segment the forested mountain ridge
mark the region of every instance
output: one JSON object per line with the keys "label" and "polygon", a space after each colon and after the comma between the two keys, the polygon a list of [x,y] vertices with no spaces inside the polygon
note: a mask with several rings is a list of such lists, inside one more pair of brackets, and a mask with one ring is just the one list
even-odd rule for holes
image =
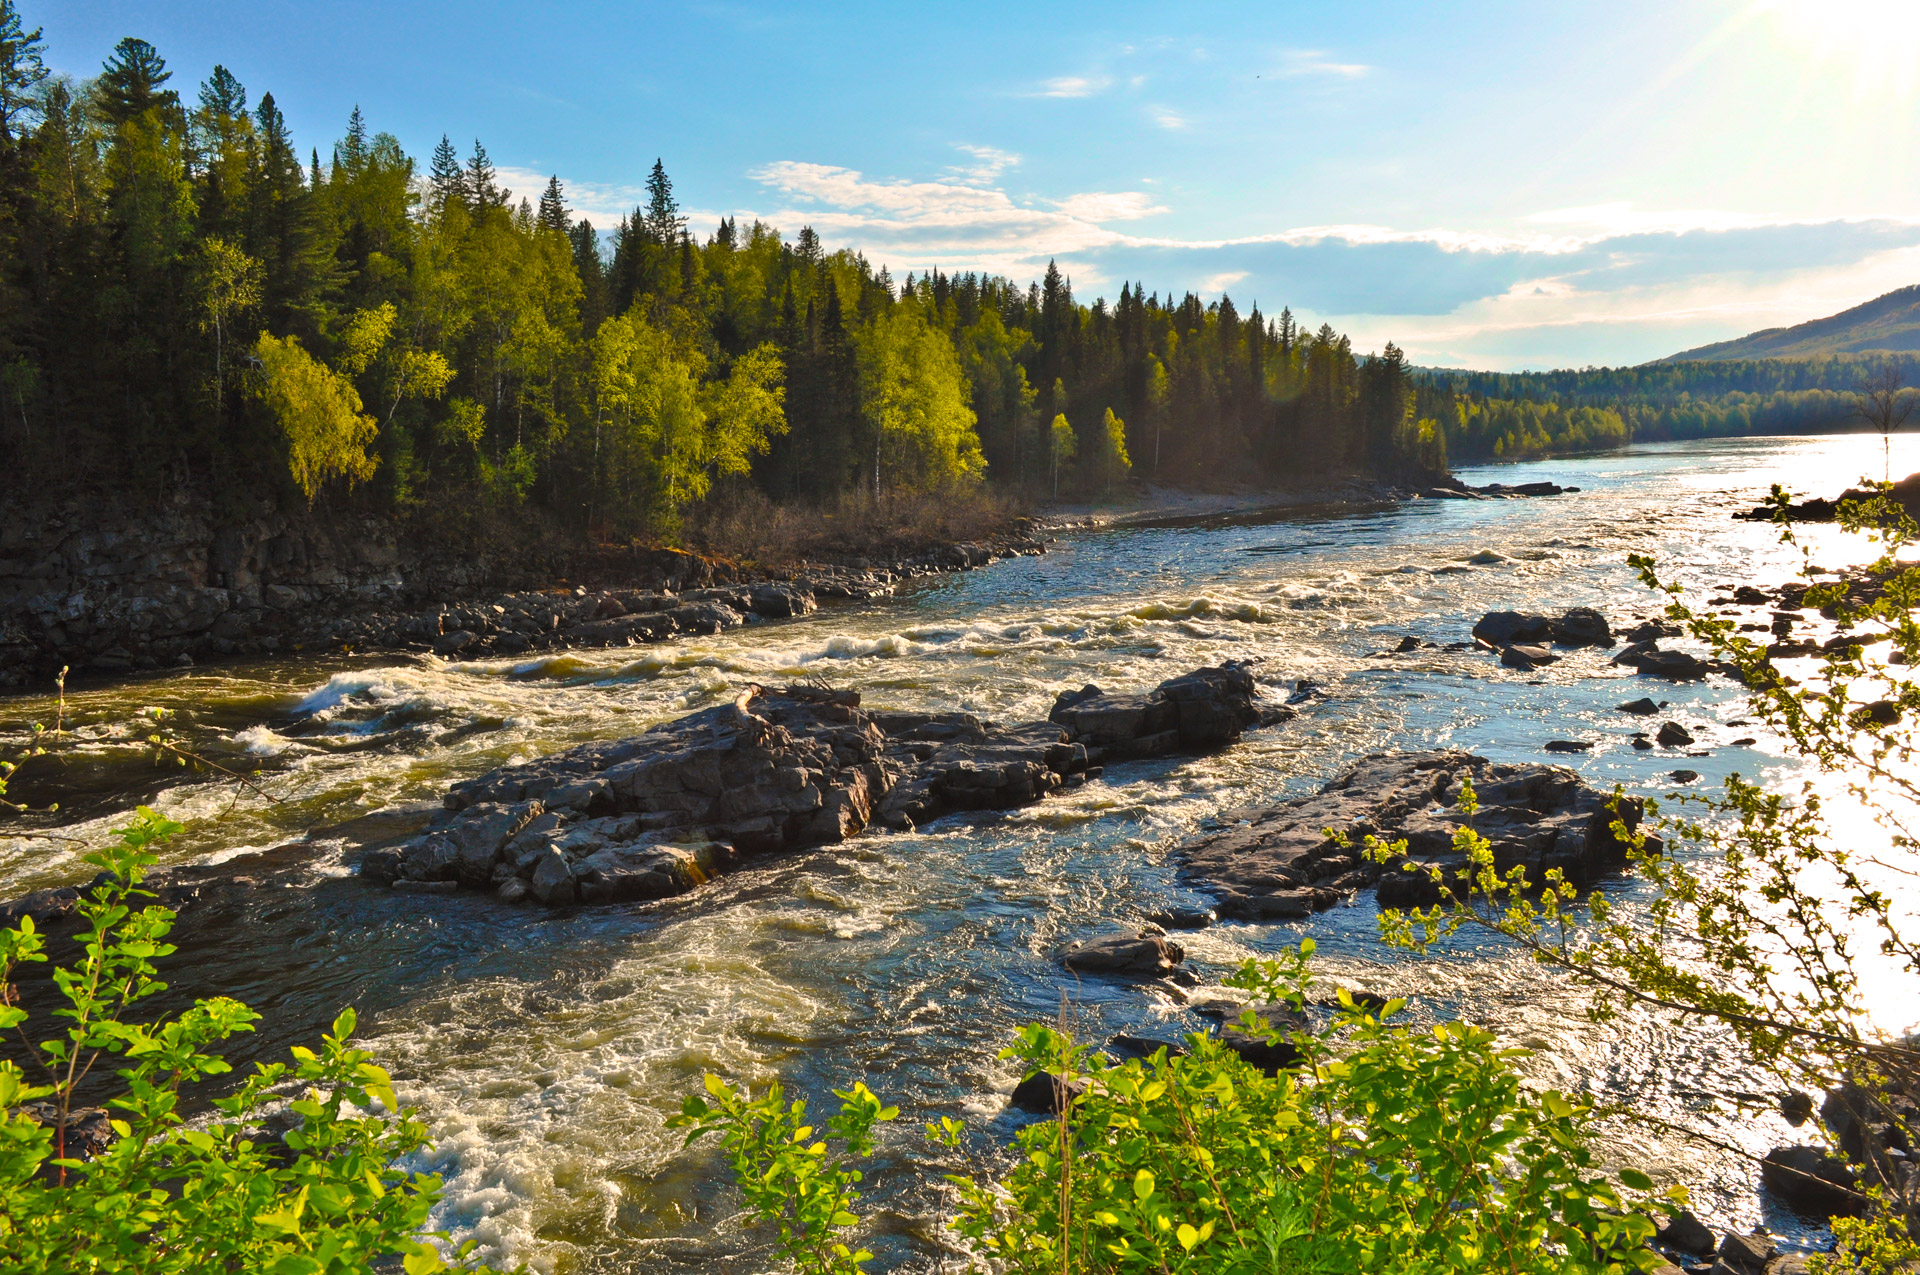
{"label": "forested mountain ridge", "polygon": [[1662,363],[1768,359],[1807,359],[1868,353],[1920,352],[1920,284],[1899,289],[1834,315],[1787,327],[1761,330],[1740,338],[1703,346],[1666,357]]}
{"label": "forested mountain ridge", "polygon": [[1344,472],[1443,474],[1444,440],[1413,416],[1413,385],[1398,350],[1360,357],[1340,334],[1187,294],[1176,301],[1123,284],[1117,302],[1081,303],[1057,268],[1027,287],[974,273],[894,278],[853,250],[827,251],[814,233],[725,220],[702,239],[689,229],[662,163],[647,178],[648,201],[607,232],[572,215],[557,177],[534,199],[504,190],[478,141],[464,160],[444,137],[424,168],[355,110],[340,141],[302,153],[271,92],[257,97],[221,66],[186,101],[157,49],[130,37],[86,84],[49,76],[12,0],[0,3],[0,438],[12,460],[0,482],[17,490],[83,489],[137,498],[179,489],[398,513],[534,510],[592,539],[669,535],[715,490],[749,484],[776,500],[825,501],[852,490],[925,491],[981,481],[1032,494],[1108,491],[1131,474],[1191,484]]}

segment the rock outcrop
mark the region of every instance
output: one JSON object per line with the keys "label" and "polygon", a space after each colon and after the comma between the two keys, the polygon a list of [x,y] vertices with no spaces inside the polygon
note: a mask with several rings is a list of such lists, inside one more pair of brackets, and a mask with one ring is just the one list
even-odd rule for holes
{"label": "rock outcrop", "polygon": [[1231,663],[1171,679],[1146,694],[1110,694],[1093,685],[1059,695],[1049,717],[1087,749],[1090,761],[1164,755],[1213,747],[1236,739],[1248,727],[1270,723],[1292,715],[1284,706],[1261,706],[1250,667]]}
{"label": "rock outcrop", "polygon": [[[1226,826],[1188,841],[1176,850],[1190,883],[1215,895],[1220,916],[1251,920],[1297,919],[1340,902],[1359,889],[1375,885],[1382,906],[1414,906],[1438,901],[1442,894],[1425,873],[1371,863],[1360,850],[1369,833],[1387,841],[1406,840],[1407,865],[1437,863],[1450,872],[1465,863],[1453,846],[1453,835],[1468,819],[1457,807],[1463,781],[1470,779],[1480,804],[1471,824],[1492,843],[1497,868],[1525,867],[1530,880],[1540,881],[1548,869],[1559,868],[1571,879],[1585,881],[1624,863],[1627,848],[1610,829],[1615,818],[1636,829],[1643,811],[1638,800],[1624,799],[1616,816],[1611,799],[1568,769],[1550,766],[1498,764],[1459,750],[1369,755],[1313,795],[1223,816]],[[1343,848],[1325,830],[1346,832],[1352,844]]]}
{"label": "rock outcrop", "polygon": [[626,739],[586,745],[456,784],[445,796],[445,813],[424,835],[362,858],[362,875],[397,888],[424,892],[484,888],[513,903],[528,898],[551,905],[657,899],[686,892],[747,856],[839,842],[873,825],[902,831],[951,812],[1019,807],[1086,780],[1097,756],[1148,756],[1227,742],[1249,725],[1279,719],[1285,710],[1259,702],[1259,690],[1245,665],[1227,664],[1172,679],[1144,696],[1085,696],[1075,703],[1137,701],[1134,709],[1090,710],[1084,718],[996,727],[967,714],[888,713],[865,710],[856,692],[797,687],[774,691],[752,686],[736,699]]}

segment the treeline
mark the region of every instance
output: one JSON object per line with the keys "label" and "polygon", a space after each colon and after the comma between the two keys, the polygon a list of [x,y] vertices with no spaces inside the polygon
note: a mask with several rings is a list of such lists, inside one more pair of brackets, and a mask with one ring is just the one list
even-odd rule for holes
{"label": "treeline", "polygon": [[1920,358],[1904,354],[1836,356],[1822,359],[1672,362],[1629,367],[1573,369],[1523,373],[1424,371],[1417,373],[1416,411],[1445,423],[1448,449],[1456,460],[1483,460],[1588,450],[1630,442],[1824,432],[1866,427],[1857,412],[1858,395],[1875,375],[1891,367],[1911,386],[1920,381]]}
{"label": "treeline", "polygon": [[356,109],[339,142],[302,153],[270,92],[256,98],[222,66],[186,102],[151,44],[123,39],[96,78],[82,84],[50,75],[12,0],[0,0],[0,441],[11,459],[1,483],[41,491],[67,486],[138,496],[182,487],[393,509],[535,506],[595,536],[667,532],[718,483],[751,483],[777,499],[821,501],[858,488],[882,492],[985,481],[1033,493],[1099,492],[1131,476],[1190,483],[1351,470],[1422,475],[1445,471],[1440,433],[1413,416],[1413,380],[1398,350],[1361,358],[1340,334],[1189,295],[1174,301],[1125,284],[1116,302],[1079,303],[1058,269],[1030,286],[973,274],[894,278],[854,251],[827,251],[809,228],[789,241],[771,226],[724,221],[702,240],[689,230],[663,166],[654,164],[646,204],[605,230],[573,215],[557,178],[533,199],[504,189],[479,142],[463,160],[444,137],[422,170],[391,135],[374,131]]}

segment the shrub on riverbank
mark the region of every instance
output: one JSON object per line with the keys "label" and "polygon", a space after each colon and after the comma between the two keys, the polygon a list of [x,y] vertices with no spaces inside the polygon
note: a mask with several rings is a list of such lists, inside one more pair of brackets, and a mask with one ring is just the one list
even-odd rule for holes
{"label": "shrub on riverbank", "polygon": [[986,540],[1008,532],[1025,511],[1025,503],[1017,497],[977,484],[959,484],[939,492],[888,491],[877,498],[867,491],[850,491],[817,505],[777,503],[744,483],[722,500],[708,502],[691,513],[685,532],[686,542],[707,554],[765,566],[781,566],[803,562],[864,560],[887,564],[940,547]]}
{"label": "shrub on riverbank", "polygon": [[[140,905],[142,876],[178,826],[143,808],[117,844],[85,856],[104,876],[80,903],[82,956],[53,972],[62,1026],[29,1051],[33,1077],[12,1060],[0,1060],[0,1270],[17,1271],[195,1273],[213,1271],[292,1275],[351,1275],[388,1261],[411,1275],[452,1269],[423,1233],[440,1181],[395,1166],[429,1141],[426,1125],[398,1103],[386,1072],[351,1044],[355,1013],[344,1009],[317,1050],[295,1047],[291,1064],[261,1065],[231,1096],[214,1101],[217,1119],[189,1122],[181,1112],[185,1091],[231,1072],[214,1048],[260,1017],[238,1001],[222,997],[201,1000],[177,1018],[141,1021],[139,1003],[166,989],[153,963],[175,950],[166,940],[175,915],[165,907]],[[22,964],[47,961],[45,940],[29,919],[0,935],[0,1029],[26,1034],[29,1017],[11,981]],[[80,1112],[74,1101],[92,1072],[115,1065],[120,1084],[104,1112]],[[459,1269],[480,1269],[455,1256]]]}
{"label": "shrub on riverbank", "polygon": [[[1289,960],[1247,963],[1230,982],[1271,1008],[1242,1015],[1241,1029],[1294,1056],[1293,1064],[1267,1075],[1213,1036],[1194,1035],[1187,1054],[1163,1050],[1116,1066],[1052,1028],[1034,1024],[1003,1056],[1024,1062],[1028,1075],[1053,1075],[1064,1102],[1056,1119],[1031,1125],[1019,1134],[1020,1161],[1000,1183],[952,1174],[960,1206],[951,1232],[977,1258],[1014,1273],[1171,1272],[1588,1273],[1650,1271],[1661,1262],[1647,1247],[1664,1204],[1641,1173],[1622,1172],[1624,1188],[1597,1171],[1587,1138],[1592,1106],[1556,1091],[1529,1092],[1492,1034],[1458,1022],[1421,1030],[1391,1025],[1398,1001],[1370,1013],[1344,993],[1332,1023],[1316,1028],[1306,1018],[1309,941]],[[779,1228],[784,1255],[808,1275],[848,1275],[870,1256],[841,1238],[856,1222],[856,1161],[871,1150],[873,1124],[894,1114],[860,1086],[826,1130],[847,1149],[835,1158],[805,1123],[805,1103],[785,1104],[778,1087],[754,1101],[709,1076],[710,1098],[689,1097],[677,1125],[722,1138],[750,1211]],[[963,1127],[948,1118],[926,1131],[938,1148],[958,1149]]]}

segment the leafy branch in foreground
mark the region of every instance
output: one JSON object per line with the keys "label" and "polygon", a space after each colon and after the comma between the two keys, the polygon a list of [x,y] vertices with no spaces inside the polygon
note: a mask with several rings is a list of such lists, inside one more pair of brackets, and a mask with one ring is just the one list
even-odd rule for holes
{"label": "leafy branch in foreground", "polygon": [[[177,1017],[141,1022],[138,1005],[165,989],[154,962],[171,954],[172,910],[138,901],[152,895],[140,885],[155,853],[180,827],[143,807],[115,844],[84,856],[103,875],[79,903],[81,956],[51,973],[64,1026],[37,1044],[26,1033],[29,1016],[11,979],[22,965],[47,962],[46,939],[28,918],[0,935],[0,1031],[17,1034],[42,1083],[34,1083],[16,1062],[0,1059],[0,1269],[97,1272],[270,1272],[274,1275],[347,1275],[396,1256],[407,1275],[449,1270],[448,1261],[423,1232],[441,1183],[394,1166],[428,1141],[425,1123],[400,1107],[386,1072],[352,1044],[354,1011],[343,1010],[317,1051],[295,1047],[291,1064],[260,1065],[233,1094],[212,1103],[220,1118],[192,1123],[181,1112],[186,1090],[232,1071],[213,1047],[257,1022],[259,1015],[230,997],[205,998]],[[75,1098],[99,1064],[117,1064],[118,1084],[104,1119],[82,1120]],[[262,1125],[288,1088],[289,1130],[276,1143]],[[76,1146],[83,1123],[93,1146]],[[474,1270],[463,1248],[455,1264]]]}
{"label": "leafy branch in foreground", "polygon": [[[1374,1016],[1344,994],[1332,1023],[1315,1029],[1305,1014],[1309,942],[1283,962],[1249,962],[1230,980],[1266,1009],[1241,1016],[1244,1031],[1295,1050],[1296,1064],[1267,1075],[1208,1034],[1191,1035],[1185,1055],[1167,1051],[1114,1066],[1051,1026],[1029,1025],[1002,1056],[1058,1078],[1068,1099],[1057,1119],[1028,1126],[1018,1137],[1019,1163],[997,1184],[958,1174],[948,1178],[960,1203],[951,1231],[976,1263],[1021,1275],[1178,1272],[1421,1275],[1486,1271],[1623,1275],[1656,1267],[1651,1217],[1686,1199],[1683,1190],[1656,1197],[1646,1175],[1627,1170],[1616,1185],[1597,1170],[1586,1139],[1593,1109],[1577,1097],[1524,1089],[1512,1064],[1524,1051],[1502,1050],[1490,1033],[1456,1022],[1424,1030],[1388,1025],[1400,1002]],[[821,1153],[805,1146],[797,1112],[783,1114],[778,1089],[750,1104],[709,1076],[708,1091],[731,1096],[723,1110],[689,1098],[687,1119],[725,1132],[736,1175],[752,1213],[781,1225],[782,1250],[797,1269],[815,1275],[853,1271],[867,1255],[826,1239],[858,1222],[844,1204],[805,1244],[794,1244],[788,1226],[806,1178],[790,1166]],[[927,1129],[936,1147],[957,1148],[963,1128],[949,1117]]]}
{"label": "leafy branch in foreground", "polygon": [[[1776,484],[1770,498],[1783,542],[1802,548],[1801,580],[1782,589],[1782,605],[1829,614],[1839,630],[1802,680],[1784,674],[1773,661],[1788,654],[1742,637],[1733,622],[1693,608],[1648,556],[1629,559],[1643,582],[1667,598],[1666,615],[1741,676],[1752,713],[1786,740],[1805,770],[1797,791],[1775,792],[1735,774],[1718,796],[1681,798],[1687,816],[1664,816],[1667,852],[1618,818],[1611,831],[1630,847],[1629,866],[1649,887],[1643,901],[1625,908],[1551,870],[1535,882],[1520,867],[1498,872],[1488,843],[1473,830],[1471,788],[1458,795],[1457,807],[1468,821],[1454,836],[1467,865],[1448,874],[1435,864],[1423,867],[1446,898],[1433,908],[1382,912],[1382,936],[1397,945],[1421,950],[1470,926],[1503,934],[1546,963],[1580,976],[1594,991],[1591,1013],[1603,1020],[1634,1004],[1720,1023],[1782,1084],[1787,1110],[1811,1111],[1803,1090],[1827,1091],[1826,1113],[1862,1176],[1850,1208],[1862,1216],[1836,1221],[1836,1268],[1880,1271],[1920,1257],[1920,1176],[1907,1154],[1916,1133],[1903,1113],[1920,1093],[1920,1052],[1875,1020],[1867,979],[1876,980],[1880,1007],[1920,1005],[1920,948],[1901,899],[1920,875],[1920,793],[1911,723],[1920,708],[1920,688],[1903,668],[1920,662],[1920,569],[1901,562],[1920,530],[1882,482],[1869,499],[1841,502],[1840,526],[1878,550],[1875,561],[1852,576],[1821,571],[1792,531],[1789,495]],[[1368,838],[1367,851],[1381,863],[1399,860],[1403,847]],[[1890,649],[1884,660],[1866,655],[1883,643]]]}

